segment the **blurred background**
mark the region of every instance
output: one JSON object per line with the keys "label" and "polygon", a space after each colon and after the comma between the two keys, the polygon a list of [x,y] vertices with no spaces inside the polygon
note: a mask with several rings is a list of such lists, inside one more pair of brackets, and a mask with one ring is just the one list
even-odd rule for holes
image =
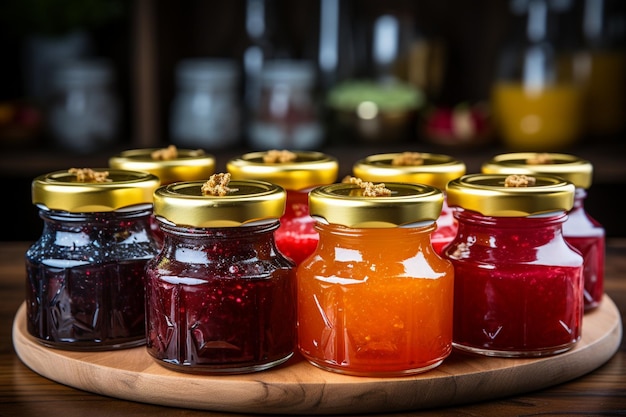
{"label": "blurred background", "polygon": [[615,204],[607,204],[615,193],[623,192],[626,179],[623,139],[626,128],[626,2],[619,0],[241,0],[218,2],[198,0],[4,0],[0,6],[0,47],[3,52],[0,73],[0,172],[20,220],[0,231],[0,240],[30,240],[39,236],[40,224],[30,203],[30,182],[36,175],[73,166],[90,167],[105,166],[108,158],[120,150],[171,145],[187,148],[202,148],[216,155],[219,170],[230,156],[257,149],[285,148],[322,150],[339,157],[342,174],[348,173],[355,159],[374,153],[408,150],[447,153],[465,161],[470,173],[478,170],[481,162],[497,153],[512,151],[546,151],[572,153],[592,161],[596,174],[586,209],[604,225],[609,236],[626,236],[626,231]]}

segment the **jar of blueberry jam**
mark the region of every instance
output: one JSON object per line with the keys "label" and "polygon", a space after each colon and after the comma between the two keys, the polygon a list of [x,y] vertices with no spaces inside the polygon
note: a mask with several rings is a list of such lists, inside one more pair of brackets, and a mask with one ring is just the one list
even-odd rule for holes
{"label": "jar of blueberry jam", "polygon": [[[461,161],[448,155],[416,152],[402,152],[398,153],[377,154],[369,156],[356,162],[353,167],[354,176],[370,182],[404,182],[430,185],[444,191],[448,181],[458,178],[466,173],[466,165]],[[444,247],[456,236],[457,224],[444,196],[444,200],[441,213],[436,222],[437,227],[431,235],[431,240],[436,253],[441,254]]]}
{"label": "jar of blueberry jam", "polygon": [[280,186],[256,180],[230,181],[230,174],[215,174],[207,181],[180,182],[160,187],[154,194],[154,211],[164,236],[163,249],[147,264],[146,301],[147,351],[158,363],[175,371],[214,374],[235,374],[265,370],[285,362],[293,355],[296,341],[296,298],[295,264],[277,250],[274,235],[285,206],[286,193]]}
{"label": "jar of blueberry jam", "polygon": [[514,357],[535,357],[557,354],[571,349],[580,340],[583,311],[583,296],[582,256],[564,240],[562,227],[573,204],[575,188],[573,184],[555,176],[540,176],[485,174],[471,174],[452,181],[447,186],[448,201],[459,224],[457,236],[444,250],[444,256],[453,262],[455,273],[453,346],[461,350],[489,356]]}
{"label": "jar of blueberry jam", "polygon": [[234,179],[252,179],[266,181],[279,185],[287,191],[286,207],[284,215],[280,218],[280,226],[275,234],[276,243],[280,251],[298,264],[311,254],[316,247],[319,237],[314,227],[314,221],[309,214],[308,203],[308,192],[316,186],[330,184],[336,181],[338,173],[338,161],[333,157],[320,152],[307,151],[270,150],[268,151],[247,153],[241,156],[233,158],[227,162],[227,169]]}
{"label": "jar of blueberry jam", "polygon": [[452,350],[454,272],[451,263],[437,254],[431,244],[430,237],[443,203],[443,191],[427,185],[400,183],[373,184],[359,181],[317,187],[310,192],[310,209],[320,235],[318,247],[298,268],[298,345],[300,353],[311,363],[325,370],[344,374],[375,377],[396,377],[424,372],[439,366]]}
{"label": "jar of blueberry jam", "polygon": [[145,344],[144,270],[147,262],[159,251],[150,229],[150,219],[152,211],[152,194],[159,185],[159,179],[151,174],[137,171],[92,169],[71,169],[47,174],[35,178],[32,183],[32,201],[39,209],[39,214],[43,221],[42,235],[26,252],[27,291],[26,295],[28,332],[44,345],[60,349],[93,351],[121,349]]}
{"label": "jar of blueberry jam", "polygon": [[567,242],[580,251],[584,259],[583,275],[584,279],[584,306],[586,312],[595,309],[601,304],[604,291],[605,234],[603,226],[586,211],[584,205],[588,190],[592,184],[593,168],[592,164],[588,161],[573,155],[554,153],[509,153],[496,156],[482,165],[482,172],[487,173],[514,174],[541,174],[556,175],[573,183],[576,188],[573,208],[568,213],[567,219],[563,225],[563,233]]}

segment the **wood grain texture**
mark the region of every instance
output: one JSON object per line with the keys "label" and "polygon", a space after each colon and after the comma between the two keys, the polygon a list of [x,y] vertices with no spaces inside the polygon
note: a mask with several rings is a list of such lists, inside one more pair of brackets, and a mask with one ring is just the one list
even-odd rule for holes
{"label": "wood grain texture", "polygon": [[543,388],[574,379],[601,366],[617,352],[622,336],[622,327],[618,309],[609,297],[605,297],[600,308],[586,315],[583,322],[583,337],[573,350],[558,355],[537,359],[492,358],[466,355],[455,352],[438,368],[416,376],[397,378],[371,378],[346,376],[318,369],[299,357],[294,357],[284,365],[270,370],[251,374],[227,376],[195,375],[172,371],[161,366],[150,357],[144,347],[108,352],[72,352],[44,347],[26,332],[25,304],[18,309],[13,328],[13,339],[15,350],[23,362],[34,371],[52,380],[87,391],[119,398],[161,405],[228,412],[254,412],[274,414],[307,414],[358,413],[414,410],[493,399]]}

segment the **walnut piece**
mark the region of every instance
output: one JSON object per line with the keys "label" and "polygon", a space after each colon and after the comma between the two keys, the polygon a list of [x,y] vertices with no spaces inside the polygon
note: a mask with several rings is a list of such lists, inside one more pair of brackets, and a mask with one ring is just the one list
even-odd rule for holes
{"label": "walnut piece", "polygon": [[534,156],[526,160],[526,163],[530,165],[541,165],[550,164],[554,163],[554,161],[550,155],[549,153],[539,153]]}
{"label": "walnut piece", "polygon": [[75,174],[78,182],[91,182],[96,183],[111,182],[112,180],[108,178],[109,172],[107,171],[97,172],[92,169],[88,168],[81,168],[83,169],[75,168],[71,168],[67,171],[71,174]]}
{"label": "walnut piece", "polygon": [[362,195],[367,197],[390,196],[391,194],[391,190],[387,189],[384,183],[374,184],[372,182],[368,182],[356,177],[347,177],[341,182],[346,183],[350,183],[358,185],[363,190]]}
{"label": "walnut piece", "polygon": [[536,178],[524,175],[518,175],[514,174],[516,175],[511,175],[507,176],[504,183],[505,187],[526,187],[534,185],[536,182]]}
{"label": "walnut piece", "polygon": [[269,150],[263,157],[263,161],[266,163],[279,163],[292,162],[297,159],[297,154],[293,152],[286,150]]}
{"label": "walnut piece", "polygon": [[423,165],[424,161],[424,158],[421,153],[417,152],[404,152],[395,156],[393,159],[391,164],[395,166],[414,166]]}
{"label": "walnut piece", "polygon": [[218,173],[210,176],[209,180],[204,183],[201,188],[203,195],[224,196],[231,192],[237,191],[237,189],[233,189],[228,187],[231,177],[231,173]]}
{"label": "walnut piece", "polygon": [[156,150],[151,153],[151,158],[154,160],[170,160],[174,159],[178,157],[178,151],[176,145],[170,145],[166,148]]}

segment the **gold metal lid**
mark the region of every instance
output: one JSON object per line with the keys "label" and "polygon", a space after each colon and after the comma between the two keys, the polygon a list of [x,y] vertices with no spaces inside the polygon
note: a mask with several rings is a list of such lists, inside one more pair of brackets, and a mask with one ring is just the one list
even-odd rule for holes
{"label": "gold metal lid", "polygon": [[44,206],[48,209],[79,213],[114,211],[129,206],[152,203],[152,194],[160,185],[158,177],[147,172],[137,171],[96,168],[92,171],[99,173],[108,172],[107,182],[79,182],[76,174],[65,171],[57,171],[39,176],[33,180],[31,188],[33,204]]}
{"label": "gold metal lid", "polygon": [[226,166],[233,179],[252,179],[266,181],[279,185],[288,190],[300,190],[322,185],[334,183],[337,179],[338,171],[338,162],[336,158],[320,152],[310,151],[290,151],[296,154],[296,160],[289,162],[278,162],[272,163],[264,162],[264,157],[269,151],[263,151],[249,153],[230,159]]}
{"label": "gold metal lid", "polygon": [[161,217],[175,225],[195,227],[227,227],[240,226],[248,223],[280,218],[283,214],[285,209],[286,193],[284,189],[277,185],[263,181],[249,180],[232,180],[227,186],[233,191],[223,196],[205,195],[201,190],[206,181],[179,182],[159,187],[154,193],[154,212],[156,216]]}
{"label": "gold metal lid", "polygon": [[572,155],[556,153],[543,153],[521,152],[519,153],[509,153],[497,155],[482,165],[481,172],[488,174],[525,174],[554,175],[558,176],[572,183],[577,187],[586,189],[591,186],[593,174],[593,165],[588,161]]}
{"label": "gold metal lid", "polygon": [[387,153],[369,156],[356,162],[353,167],[354,176],[370,182],[388,182],[386,181],[416,183],[430,185],[444,190],[447,183],[451,180],[458,178],[466,173],[466,167],[464,163],[448,155],[425,153],[419,153],[421,160],[420,165],[403,165],[395,164],[394,160],[406,153]]}
{"label": "gold metal lid", "polygon": [[363,189],[355,184],[343,183],[315,187],[309,194],[309,209],[312,216],[320,221],[355,228],[386,228],[409,225],[424,222],[434,222],[440,215],[443,203],[443,192],[439,189],[428,185],[401,183],[384,183],[385,187],[391,191],[391,196],[379,196],[371,197],[363,195]]}
{"label": "gold metal lid", "polygon": [[505,187],[505,181],[508,175],[500,174],[469,174],[449,182],[446,189],[448,205],[452,207],[456,206],[481,213],[486,216],[503,217],[521,217],[559,211],[569,211],[573,206],[575,186],[571,183],[557,176],[533,176],[535,183],[524,187]]}
{"label": "gold metal lid", "polygon": [[171,159],[154,159],[151,155],[161,149],[155,148],[146,148],[142,149],[126,150],[114,156],[109,159],[109,167],[117,169],[123,169],[149,172],[157,176],[163,185],[178,181],[183,181],[206,180],[215,172],[215,157],[201,150],[177,149],[177,154],[175,158]]}

